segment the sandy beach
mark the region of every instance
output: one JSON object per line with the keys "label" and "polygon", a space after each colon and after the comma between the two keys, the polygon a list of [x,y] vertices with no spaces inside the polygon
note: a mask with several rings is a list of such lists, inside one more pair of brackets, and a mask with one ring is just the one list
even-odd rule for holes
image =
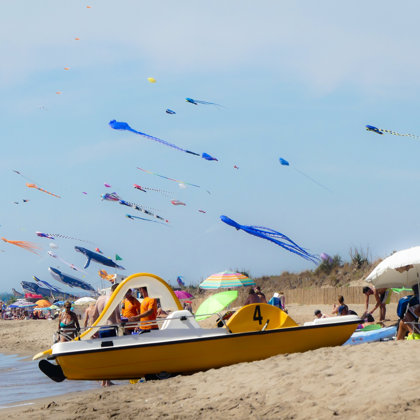
{"label": "sandy beach", "polygon": [[[40,419],[51,418],[58,419],[137,418],[140,414],[149,418],[272,418],[286,419],[327,418],[388,419],[410,415],[415,417],[420,414],[420,401],[417,390],[418,380],[414,373],[420,359],[419,343],[415,341],[362,344],[358,346],[323,348],[309,352],[275,356],[269,359],[250,363],[244,363],[187,376],[180,376],[166,380],[118,386],[90,391],[39,400],[32,405],[3,410],[0,414],[11,419],[24,418]],[[33,354],[48,347],[56,322],[42,321],[2,321],[1,326],[1,340],[0,351],[24,354]],[[318,308],[328,313],[332,306],[322,305],[290,305],[289,313],[297,322],[312,320],[314,309]],[[395,319],[395,308],[390,304],[387,312]],[[57,383],[51,382],[51,386],[60,387]]]}

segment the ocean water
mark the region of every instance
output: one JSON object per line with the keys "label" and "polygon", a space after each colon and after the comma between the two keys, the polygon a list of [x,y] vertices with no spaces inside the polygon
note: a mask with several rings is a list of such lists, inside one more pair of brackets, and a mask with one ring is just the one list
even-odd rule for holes
{"label": "ocean water", "polygon": [[81,391],[100,388],[100,384],[96,381],[64,381],[60,383],[56,383],[43,374],[38,367],[38,361],[33,361],[27,358],[14,355],[8,355],[0,354],[0,410],[8,407],[20,405],[29,405],[31,400],[58,395],[65,394],[70,392]]}

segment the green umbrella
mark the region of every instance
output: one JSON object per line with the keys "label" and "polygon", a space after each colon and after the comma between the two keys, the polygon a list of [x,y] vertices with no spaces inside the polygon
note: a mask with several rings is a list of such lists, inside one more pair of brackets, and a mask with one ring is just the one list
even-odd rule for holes
{"label": "green umbrella", "polygon": [[235,291],[226,291],[218,293],[213,295],[208,298],[201,304],[196,312],[196,320],[199,321],[203,320],[209,317],[213,314],[219,312],[225,308],[235,300],[237,299],[238,295],[238,291],[234,290]]}

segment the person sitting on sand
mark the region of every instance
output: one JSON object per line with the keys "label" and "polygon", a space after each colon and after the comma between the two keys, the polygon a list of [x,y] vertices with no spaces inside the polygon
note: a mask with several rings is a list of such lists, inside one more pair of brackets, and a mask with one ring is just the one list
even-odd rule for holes
{"label": "person sitting on sand", "polygon": [[348,313],[348,306],[344,304],[344,298],[341,294],[338,298],[339,305],[334,304],[333,309],[331,314],[334,315],[334,314],[339,315],[347,315]]}
{"label": "person sitting on sand", "polygon": [[259,299],[259,303],[267,303],[267,301],[265,295],[261,290],[261,288],[260,286],[256,286],[254,289],[255,293],[258,297]]}
{"label": "person sitting on sand", "polygon": [[420,325],[419,321],[420,313],[420,305],[416,305],[408,308],[407,312],[404,317],[399,323],[399,325],[397,333],[396,340],[402,340],[406,337],[407,333],[413,337],[412,339],[420,339]]}
{"label": "person sitting on sand", "polygon": [[369,312],[371,315],[379,306],[380,310],[380,321],[384,321],[386,313],[386,304],[389,303],[390,296],[391,290],[386,288],[381,288],[377,289],[373,286],[370,287],[366,286],[362,290],[366,297],[365,313],[368,313],[369,299],[370,295],[374,295],[376,302],[376,304],[372,311]]}
{"label": "person sitting on sand", "polygon": [[316,318],[315,317],[314,321],[318,319],[321,319],[329,317],[328,315],[322,313],[320,309],[318,309],[314,311],[314,314]]}
{"label": "person sitting on sand", "polygon": [[255,303],[260,303],[260,299],[258,295],[256,294],[254,289],[252,288],[249,289],[249,294],[243,306]]}
{"label": "person sitting on sand", "polygon": [[272,305],[281,309],[283,309],[280,299],[280,297],[279,293],[275,292],[268,302],[268,304]]}
{"label": "person sitting on sand", "polygon": [[61,312],[59,319],[58,330],[60,334],[60,339],[58,340],[62,342],[69,341],[75,338],[80,330],[80,326],[79,323],[78,318],[75,312],[71,311],[71,302],[66,301],[64,305],[65,311]]}

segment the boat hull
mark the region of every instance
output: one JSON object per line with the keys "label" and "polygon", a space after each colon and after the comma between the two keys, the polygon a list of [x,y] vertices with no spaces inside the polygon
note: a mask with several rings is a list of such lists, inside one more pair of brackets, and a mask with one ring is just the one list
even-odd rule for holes
{"label": "boat hull", "polygon": [[118,347],[119,337],[109,338],[100,349],[77,351],[53,355],[66,378],[72,380],[134,379],[163,372],[172,373],[188,373],[226,366],[243,362],[250,362],[263,359],[280,354],[302,352],[323,347],[342,345],[353,334],[358,322],[352,322],[346,323],[285,328],[274,330],[233,334],[224,334],[219,336],[205,337],[195,337],[169,342],[158,342]]}

